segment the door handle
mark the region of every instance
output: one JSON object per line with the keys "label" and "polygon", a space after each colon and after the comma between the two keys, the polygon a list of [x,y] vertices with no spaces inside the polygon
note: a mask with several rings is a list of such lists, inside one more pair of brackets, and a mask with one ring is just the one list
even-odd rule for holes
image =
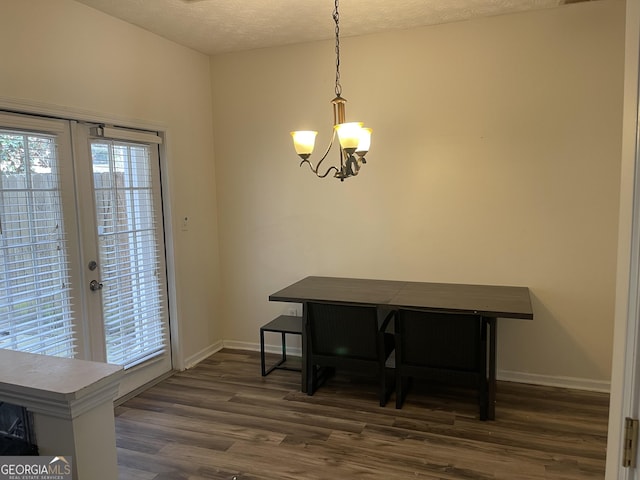
{"label": "door handle", "polygon": [[97,291],[102,289],[103,288],[103,284],[102,283],[97,281],[98,280],[92,280],[89,285],[91,291]]}

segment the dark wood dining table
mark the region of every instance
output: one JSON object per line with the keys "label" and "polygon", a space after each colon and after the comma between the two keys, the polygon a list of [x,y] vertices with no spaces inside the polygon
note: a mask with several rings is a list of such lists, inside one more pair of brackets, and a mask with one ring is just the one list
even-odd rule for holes
{"label": "dark wood dining table", "polygon": [[[487,339],[488,370],[487,377],[489,402],[488,407],[488,419],[495,419],[497,347],[497,318],[533,320],[533,316],[529,288],[519,286],[479,285],[402,281],[314,276],[308,276],[270,295],[269,301],[303,303],[303,322],[306,321],[306,303],[315,301],[342,304],[353,304],[373,306],[386,311],[401,308],[406,308],[440,312],[472,314],[480,316],[487,321],[489,332]],[[306,391],[306,363],[305,352],[306,342],[303,327],[302,344],[302,391]]]}

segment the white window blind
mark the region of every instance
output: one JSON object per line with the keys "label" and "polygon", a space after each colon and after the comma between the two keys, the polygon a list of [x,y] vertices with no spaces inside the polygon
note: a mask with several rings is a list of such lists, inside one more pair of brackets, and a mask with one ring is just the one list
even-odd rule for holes
{"label": "white window blind", "polygon": [[164,254],[157,239],[158,232],[152,182],[149,145],[105,140],[92,140],[91,148],[101,271],[103,312],[107,355],[107,362],[123,365],[126,369],[167,351],[165,308],[163,308],[164,288],[161,258]]}
{"label": "white window blind", "polygon": [[73,358],[76,352],[76,341],[72,319],[70,291],[69,264],[62,212],[59,170],[55,135],[51,135],[0,129],[0,348]]}

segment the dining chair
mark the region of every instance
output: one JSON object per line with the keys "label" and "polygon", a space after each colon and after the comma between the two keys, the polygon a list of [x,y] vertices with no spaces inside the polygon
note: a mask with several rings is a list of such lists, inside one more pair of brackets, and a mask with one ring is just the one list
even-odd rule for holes
{"label": "dining chair", "polygon": [[396,408],[401,408],[405,400],[409,383],[415,377],[450,384],[474,387],[478,393],[478,401],[481,420],[486,420],[488,412],[487,359],[487,322],[479,315],[400,309],[396,312],[395,325],[395,335],[396,349],[395,360]]}
{"label": "dining chair", "polygon": [[321,372],[328,370],[339,369],[351,372],[373,376],[378,379],[378,393],[380,406],[384,406],[393,390],[393,376],[391,371],[387,369],[386,363],[394,349],[394,334],[390,325],[392,313],[380,318],[376,307],[327,303],[309,302],[306,306],[306,315],[305,334],[307,338],[307,395],[313,395],[321,382]]}

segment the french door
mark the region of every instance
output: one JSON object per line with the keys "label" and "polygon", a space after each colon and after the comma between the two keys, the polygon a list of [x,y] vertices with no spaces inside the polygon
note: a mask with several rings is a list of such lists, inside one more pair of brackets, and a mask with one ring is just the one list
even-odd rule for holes
{"label": "french door", "polygon": [[0,347],[38,353],[120,364],[126,369],[119,395],[124,395],[171,370],[168,321],[167,292],[158,146],[161,138],[152,133],[81,124],[74,122],[0,113]]}

